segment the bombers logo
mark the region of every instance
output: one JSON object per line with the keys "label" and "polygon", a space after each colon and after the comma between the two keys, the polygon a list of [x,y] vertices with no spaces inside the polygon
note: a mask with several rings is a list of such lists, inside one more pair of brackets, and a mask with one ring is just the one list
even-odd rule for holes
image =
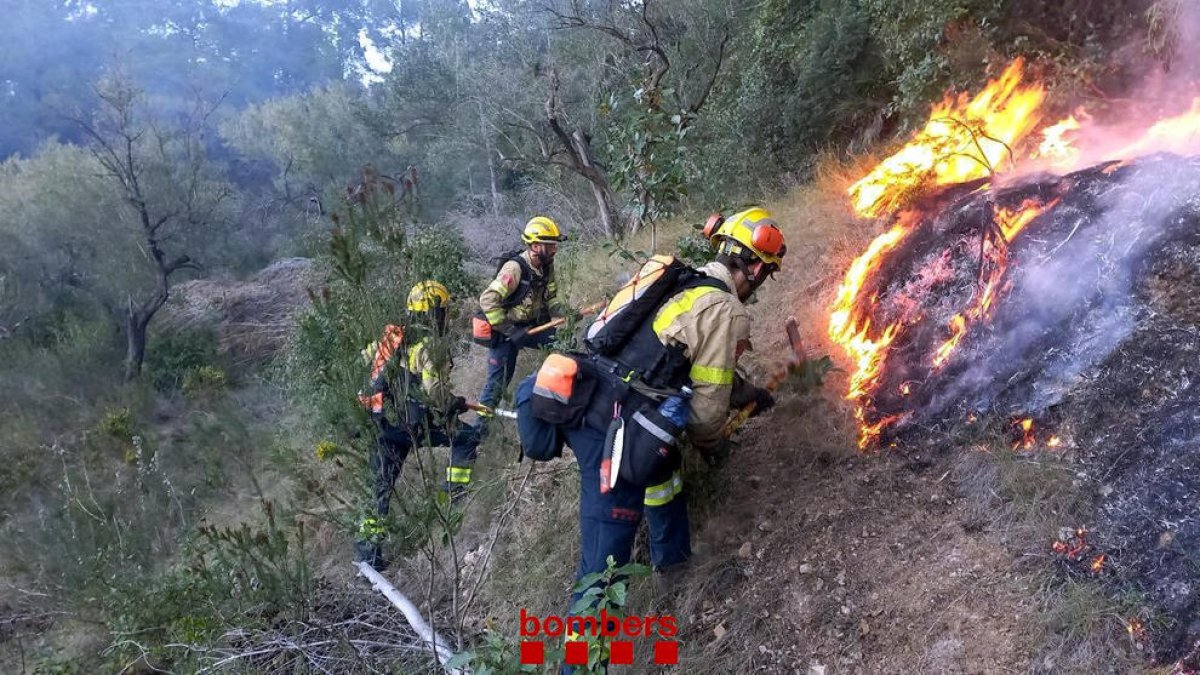
{"label": "bombers logo", "polygon": [[667,615],[618,617],[601,610],[598,616],[567,616],[549,615],[541,618],[520,609],[520,664],[525,665],[542,665],[545,660],[545,643],[539,637],[566,638],[564,664],[573,666],[587,665],[589,643],[581,638],[598,636],[608,639],[609,663],[613,665],[632,665],[634,661],[634,643],[627,638],[644,637],[655,637],[652,664],[657,665],[676,665],[678,661],[678,642],[672,639],[679,633],[675,617]]}

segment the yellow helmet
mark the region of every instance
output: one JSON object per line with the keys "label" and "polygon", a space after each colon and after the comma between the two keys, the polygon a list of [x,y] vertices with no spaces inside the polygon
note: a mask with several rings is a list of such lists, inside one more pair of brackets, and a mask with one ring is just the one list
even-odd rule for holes
{"label": "yellow helmet", "polygon": [[555,222],[546,216],[536,216],[528,221],[523,231],[522,238],[525,244],[544,243],[555,243],[566,240],[565,236],[561,234],[559,229]]}
{"label": "yellow helmet", "polygon": [[414,285],[408,296],[407,307],[410,312],[428,312],[437,308],[447,306],[451,299],[448,289],[438,281],[426,280]]}
{"label": "yellow helmet", "polygon": [[705,227],[704,232],[718,248],[720,254],[743,255],[747,252],[764,262],[779,267],[786,252],[786,247],[782,233],[769,211],[759,207],[753,207],[742,211],[726,219],[716,216],[711,217]]}

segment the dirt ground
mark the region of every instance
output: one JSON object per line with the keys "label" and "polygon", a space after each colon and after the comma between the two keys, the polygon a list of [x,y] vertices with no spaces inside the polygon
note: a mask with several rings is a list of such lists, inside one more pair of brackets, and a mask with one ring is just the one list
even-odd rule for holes
{"label": "dirt ground", "polygon": [[[721,672],[728,663],[738,672],[809,672],[900,673],[985,673],[1024,672],[1031,668],[1022,626],[1032,622],[1035,609],[1017,567],[1020,562],[998,534],[978,527],[971,509],[958,498],[949,458],[895,452],[874,456],[820,450],[827,440],[798,437],[800,430],[821,426],[823,403],[806,411],[785,402],[770,420],[748,430],[746,442],[728,468],[736,478],[698,535],[703,557],[699,572],[713,582],[685,595],[683,625],[696,671]],[[797,423],[777,424],[783,415]],[[717,580],[732,582],[722,589]]]}
{"label": "dirt ground", "polygon": [[[740,432],[741,447],[718,477],[710,479],[716,499],[692,498],[704,505],[692,511],[696,553],[691,578],[672,604],[682,626],[684,673],[872,673],[1128,672],[1131,661],[1108,657],[1133,647],[1119,642],[1125,631],[1113,615],[1067,626],[1078,633],[1056,636],[1044,620],[1054,568],[1046,547],[1013,534],[1010,514],[987,514],[988,501],[1002,501],[986,484],[982,501],[974,464],[962,462],[964,447],[897,447],[866,455],[855,449],[853,419],[840,394],[845,391],[845,372],[832,374],[820,393],[798,396],[784,388],[775,409]],[[776,207],[793,251],[783,271],[762,290],[763,300],[750,308],[755,322],[751,371],[763,379],[786,349],[781,325],[788,314],[797,316],[811,356],[844,357],[824,340],[826,314],[847,262],[876,233],[847,231],[841,205],[821,198],[831,192],[819,188],[796,193]],[[1094,650],[1090,632],[1117,638]]]}

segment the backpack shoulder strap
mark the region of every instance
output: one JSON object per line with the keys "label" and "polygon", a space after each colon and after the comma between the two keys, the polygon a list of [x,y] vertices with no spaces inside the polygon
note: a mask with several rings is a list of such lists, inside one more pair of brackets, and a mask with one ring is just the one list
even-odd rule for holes
{"label": "backpack shoulder strap", "polygon": [[510,261],[516,261],[520,269],[520,277],[516,288],[501,304],[501,308],[508,309],[521,303],[529,294],[535,275],[532,268],[518,250],[507,255],[500,267]]}

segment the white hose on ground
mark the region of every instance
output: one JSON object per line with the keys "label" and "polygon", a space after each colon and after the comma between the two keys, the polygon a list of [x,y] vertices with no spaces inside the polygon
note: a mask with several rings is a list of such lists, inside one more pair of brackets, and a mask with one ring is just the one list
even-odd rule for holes
{"label": "white hose on ground", "polygon": [[381,593],[398,609],[402,612],[413,629],[433,652],[444,669],[452,675],[470,675],[468,670],[446,667],[447,662],[454,656],[454,652],[447,644],[426,622],[416,606],[377,571],[365,562],[354,562],[360,573],[370,581],[375,589]]}

